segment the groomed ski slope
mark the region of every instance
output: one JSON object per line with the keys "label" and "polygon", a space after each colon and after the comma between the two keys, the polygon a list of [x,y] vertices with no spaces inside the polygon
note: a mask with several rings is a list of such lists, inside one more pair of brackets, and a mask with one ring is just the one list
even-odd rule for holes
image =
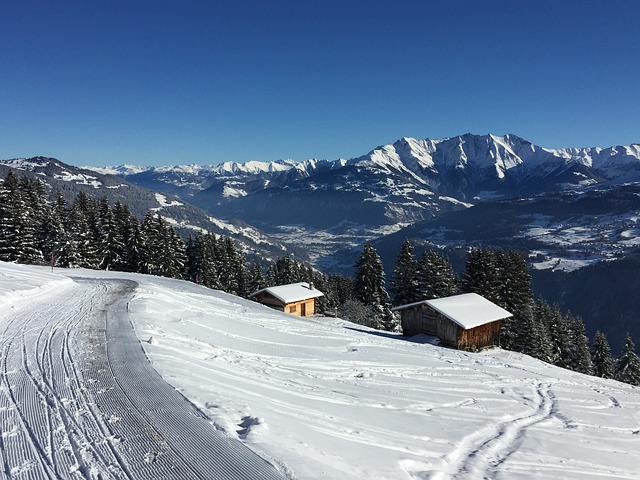
{"label": "groomed ski slope", "polygon": [[[101,279],[129,279],[137,282],[126,312],[149,359],[162,378],[193,403],[212,425],[230,439],[239,439],[291,479],[549,479],[637,479],[640,462],[640,388],[565,371],[518,354],[496,349],[475,355],[437,347],[420,338],[413,342],[336,319],[303,319],[282,314],[243,299],[181,281],[138,275],[80,270],[57,270],[0,263],[0,326],[3,342],[10,336],[16,348],[31,349],[6,321],[9,311],[27,312],[34,318],[45,318],[42,303],[69,289],[78,289],[77,299],[82,288],[108,288],[103,280],[71,283],[67,276]],[[11,430],[5,431],[5,417],[12,407],[24,410],[40,402],[26,395],[15,405],[1,405],[3,459],[11,446],[29,445],[19,415]],[[90,381],[80,385],[52,385],[53,397],[66,398],[88,388],[87,398],[92,398]],[[99,445],[108,432],[86,433],[83,445]],[[68,336],[80,335],[86,327],[81,317],[67,327]],[[12,478],[40,478],[24,475],[34,466],[26,461],[23,469],[13,472]],[[51,461],[59,471],[74,467],[73,460],[55,460]],[[49,350],[60,356],[59,347],[45,348],[46,341],[39,350],[45,359]],[[6,392],[10,368],[2,373],[2,394]],[[73,308],[89,308],[85,301],[73,300]],[[140,392],[148,387],[149,379],[140,379]],[[77,471],[78,477],[92,478],[84,471]]]}
{"label": "groomed ski slope", "polygon": [[[257,478],[284,479],[274,467],[237,440],[216,431],[208,419],[156,373],[143,353],[127,314],[127,303],[137,284],[130,280],[110,280],[74,277],[74,281],[48,282],[49,289],[40,289],[40,295],[29,295],[29,302],[14,301],[4,306],[0,315],[0,431],[0,477],[5,478],[55,479],[61,478],[120,479],[237,479],[252,480]],[[21,275],[2,265],[2,279],[19,281]]]}

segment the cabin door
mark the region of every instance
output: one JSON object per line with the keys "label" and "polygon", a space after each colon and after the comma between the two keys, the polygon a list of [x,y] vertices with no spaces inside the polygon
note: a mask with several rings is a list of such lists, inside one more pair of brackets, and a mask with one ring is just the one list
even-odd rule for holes
{"label": "cabin door", "polygon": [[301,316],[306,316],[306,303],[302,303],[301,306]]}

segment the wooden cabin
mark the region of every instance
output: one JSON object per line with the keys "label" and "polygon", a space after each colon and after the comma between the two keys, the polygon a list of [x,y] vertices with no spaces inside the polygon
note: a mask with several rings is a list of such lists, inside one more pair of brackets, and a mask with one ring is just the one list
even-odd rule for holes
{"label": "wooden cabin", "polygon": [[407,336],[413,336],[421,333],[438,337],[441,344],[463,350],[477,350],[498,345],[501,321],[510,318],[512,314],[474,292],[442,298],[422,301],[393,308],[393,311],[400,311],[403,334]]}
{"label": "wooden cabin", "polygon": [[301,282],[297,283],[265,288],[251,294],[250,297],[262,304],[284,312],[299,316],[311,316],[315,314],[316,306],[316,299],[324,295],[322,292],[314,288],[313,283]]}

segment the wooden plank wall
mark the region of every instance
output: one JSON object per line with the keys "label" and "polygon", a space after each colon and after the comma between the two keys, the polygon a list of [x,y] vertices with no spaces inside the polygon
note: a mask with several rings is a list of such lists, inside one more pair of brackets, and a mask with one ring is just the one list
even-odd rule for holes
{"label": "wooden plank wall", "polygon": [[315,300],[313,297],[312,299],[302,300],[302,301],[290,303],[285,305],[284,311],[291,314],[301,316],[311,316],[315,314]]}
{"label": "wooden plank wall", "polygon": [[463,350],[474,350],[497,345],[499,341],[500,321],[493,322],[470,329],[465,330],[454,322],[425,304],[401,310],[401,322],[404,335],[411,336],[422,333],[439,337],[441,344]]}
{"label": "wooden plank wall", "polygon": [[460,338],[458,344],[458,348],[462,350],[475,350],[493,346],[499,344],[499,337],[501,320],[496,321],[470,329],[461,331]]}

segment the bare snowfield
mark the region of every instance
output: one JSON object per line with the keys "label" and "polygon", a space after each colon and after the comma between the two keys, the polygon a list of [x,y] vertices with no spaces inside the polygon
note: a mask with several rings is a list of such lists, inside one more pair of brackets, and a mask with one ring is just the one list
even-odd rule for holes
{"label": "bare snowfield", "polygon": [[[496,349],[477,354],[460,352],[431,345],[428,338],[407,339],[335,319],[321,318],[303,319],[280,313],[239,298],[182,281],[113,272],[28,267],[0,262],[0,329],[3,361],[16,358],[11,348],[29,352],[31,334],[13,335],[11,325],[18,313],[47,320],[46,303],[70,291],[76,292],[73,309],[89,308],[90,295],[80,293],[108,281],[73,282],[67,277],[97,279],[128,279],[139,283],[128,299],[127,314],[146,353],[158,374],[197,407],[197,412],[227,438],[245,444],[290,479],[550,479],[637,479],[640,460],[640,389],[617,382],[590,377],[560,369],[515,353]],[[0,404],[0,451],[4,465],[0,478],[40,478],[30,474],[29,458],[24,458],[24,468],[9,468],[10,453],[27,448],[29,440],[19,433],[30,427],[24,418],[8,423],[10,409],[25,412],[48,407],[23,394],[12,404]],[[117,455],[130,439],[118,444],[118,430],[126,420],[115,414],[100,423],[94,438],[84,437],[87,455]],[[106,471],[77,468],[78,461],[44,453],[52,465],[50,478],[109,478]],[[100,394],[93,386],[74,381],[51,383],[51,398],[73,399],[79,390],[88,402]],[[21,366],[3,368],[0,399],[13,392],[11,374]],[[86,328],[80,311],[66,329],[70,339]],[[134,380],[128,392],[146,391],[151,377]],[[41,322],[33,330],[39,339],[51,322]],[[40,374],[63,378],[65,374],[53,368]],[[131,470],[117,478],[140,478]],[[41,358],[45,358],[47,342],[42,342]]]}

